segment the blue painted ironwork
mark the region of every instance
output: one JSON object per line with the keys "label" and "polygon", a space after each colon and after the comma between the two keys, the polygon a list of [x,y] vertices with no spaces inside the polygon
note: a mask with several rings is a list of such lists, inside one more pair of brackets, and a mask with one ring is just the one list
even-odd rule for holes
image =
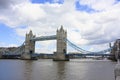
{"label": "blue painted ironwork", "polygon": [[70,46],[76,50],[82,53],[91,53],[91,52],[83,49],[77,46],[67,39],[64,41],[67,41],[69,46]]}

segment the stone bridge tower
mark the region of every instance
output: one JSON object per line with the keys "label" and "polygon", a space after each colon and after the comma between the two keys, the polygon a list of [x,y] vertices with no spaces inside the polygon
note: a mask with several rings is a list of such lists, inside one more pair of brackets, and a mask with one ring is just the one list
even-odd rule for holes
{"label": "stone bridge tower", "polygon": [[31,57],[32,59],[31,54],[35,53],[35,41],[30,41],[32,40],[30,39],[35,37],[35,34],[34,36],[31,30],[30,31],[27,35],[26,33],[25,44],[24,52],[21,56],[21,59],[31,59]]}
{"label": "stone bridge tower", "polygon": [[52,60],[57,61],[68,61],[69,59],[67,55],[66,56],[67,50],[67,42],[65,41],[67,38],[67,33],[63,28],[63,26],[61,26],[60,30],[57,30],[57,35],[56,33],[57,41],[57,52],[54,53],[54,59]]}

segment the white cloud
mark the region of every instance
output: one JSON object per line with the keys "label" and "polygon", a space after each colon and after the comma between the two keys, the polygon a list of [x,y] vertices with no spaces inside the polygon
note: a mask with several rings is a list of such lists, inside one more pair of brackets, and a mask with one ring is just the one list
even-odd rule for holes
{"label": "white cloud", "polygon": [[[87,5],[95,10],[97,10],[101,12],[89,13],[75,10],[75,0],[64,0],[66,1],[62,4],[55,3],[53,4],[48,3],[42,4],[34,4],[27,0],[25,2],[23,1],[16,5],[17,4],[12,5],[12,7],[1,11],[3,11],[3,13],[0,13],[0,22],[2,22],[15,29],[17,34],[20,36],[25,36],[25,33],[29,31],[30,29],[34,31],[32,32],[37,35],[39,34],[42,35],[52,35],[56,34],[56,31],[59,26],[60,28],[60,25],[63,25],[65,29],[67,29],[68,34],[68,38],[72,41],[80,46],[80,45],[89,44],[94,44],[94,45],[106,43],[113,41],[118,38],[120,37],[119,35],[120,33],[120,26],[119,21],[120,23],[120,17],[119,15],[120,11],[119,6],[120,8],[120,3],[114,4],[116,0],[80,0],[80,4]],[[20,27],[22,26],[27,26],[24,28]],[[45,44],[49,45],[51,44],[43,43]],[[46,46],[42,47],[45,48]],[[54,0],[56,1],[58,0]]]}
{"label": "white cloud", "polygon": [[99,45],[92,45],[89,50],[89,51],[93,52],[97,52],[108,49],[109,47],[109,43],[105,44]]}
{"label": "white cloud", "polygon": [[[45,17],[46,14],[43,9],[40,8],[40,5],[39,4],[32,4],[32,3],[22,3],[22,4],[17,5],[14,8],[17,13],[16,14],[17,14],[18,18],[21,21],[24,22],[25,21],[26,24],[28,22],[36,21]],[[23,20],[23,21],[22,20]],[[26,21],[25,20],[26,20]]]}
{"label": "white cloud", "polygon": [[52,54],[54,54],[52,53],[56,51],[56,41],[52,41],[50,40],[48,41],[44,41],[36,42],[35,51],[36,53],[40,52],[38,53],[47,53],[45,52]]}

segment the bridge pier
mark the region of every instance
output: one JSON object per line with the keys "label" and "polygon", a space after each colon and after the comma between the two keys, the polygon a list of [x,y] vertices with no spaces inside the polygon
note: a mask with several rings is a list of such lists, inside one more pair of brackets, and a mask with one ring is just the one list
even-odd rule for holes
{"label": "bridge pier", "polygon": [[23,54],[21,55],[21,59],[25,60],[29,60],[32,59],[30,54],[28,53]]}
{"label": "bridge pier", "polygon": [[30,39],[35,37],[35,34],[34,36],[31,30],[29,33],[30,34],[26,34],[25,45],[24,52],[21,56],[21,59],[28,59],[26,60],[32,59],[32,54],[35,53],[35,41],[30,41],[32,40]]}
{"label": "bridge pier", "polygon": [[65,40],[66,38],[67,40],[67,33],[63,28],[63,26],[61,26],[60,30],[57,30],[57,36],[56,34],[57,40],[57,52],[54,52],[54,56],[53,61],[69,61],[69,59],[66,55],[67,51],[67,44]]}

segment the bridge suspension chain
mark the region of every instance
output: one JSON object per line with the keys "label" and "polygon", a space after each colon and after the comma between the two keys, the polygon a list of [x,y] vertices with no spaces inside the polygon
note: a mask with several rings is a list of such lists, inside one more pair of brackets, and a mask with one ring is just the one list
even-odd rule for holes
{"label": "bridge suspension chain", "polygon": [[69,43],[67,44],[76,50],[82,53],[91,54],[96,54],[109,52],[111,51],[112,47],[101,51],[95,52],[88,51],[81,48],[76,45],[69,40],[68,39],[64,40]]}
{"label": "bridge suspension chain", "polygon": [[67,41],[69,46],[70,46],[76,50],[83,53],[92,53],[89,51],[87,51],[77,46],[67,39],[65,40]]}
{"label": "bridge suspension chain", "polygon": [[24,51],[24,47],[25,43],[24,45],[25,42],[23,42],[23,44],[16,49],[16,50],[11,53],[14,54],[22,54]]}

